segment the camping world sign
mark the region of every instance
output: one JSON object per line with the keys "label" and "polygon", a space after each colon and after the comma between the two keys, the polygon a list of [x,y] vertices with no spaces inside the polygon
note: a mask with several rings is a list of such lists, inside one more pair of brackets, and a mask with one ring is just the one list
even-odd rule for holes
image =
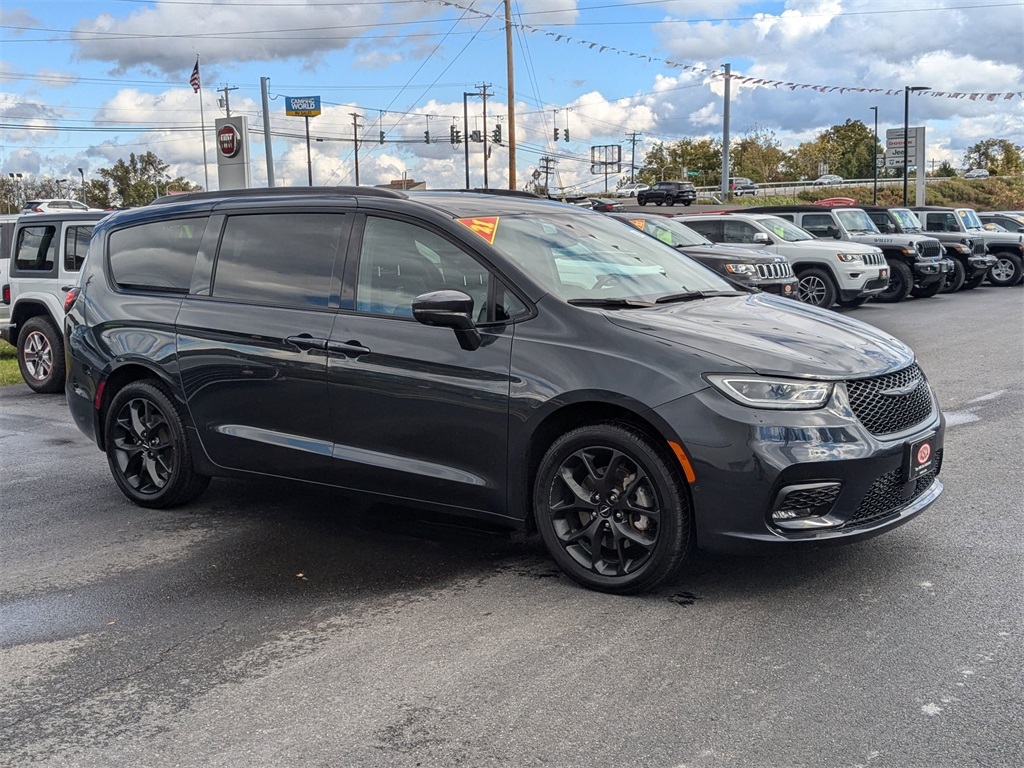
{"label": "camping world sign", "polygon": [[321,115],[321,104],[319,96],[308,96],[304,97],[286,97],[286,115],[291,116],[313,117]]}

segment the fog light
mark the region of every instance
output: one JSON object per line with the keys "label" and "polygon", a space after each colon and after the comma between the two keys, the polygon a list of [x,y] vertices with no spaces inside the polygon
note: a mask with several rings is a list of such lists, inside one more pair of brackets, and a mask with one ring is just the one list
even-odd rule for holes
{"label": "fog light", "polygon": [[772,522],[778,527],[791,530],[830,527],[838,525],[841,521],[830,516],[833,508],[842,488],[841,482],[820,482],[786,486],[779,491],[771,513]]}

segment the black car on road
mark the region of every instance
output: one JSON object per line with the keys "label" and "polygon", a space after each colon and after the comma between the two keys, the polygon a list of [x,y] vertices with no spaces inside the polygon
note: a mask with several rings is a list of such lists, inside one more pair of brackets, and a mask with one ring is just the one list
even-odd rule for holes
{"label": "black car on road", "polygon": [[611,216],[654,237],[730,280],[741,285],[793,298],[797,297],[799,283],[788,260],[783,256],[766,251],[756,251],[716,244],[676,219],[656,214],[632,213],[612,213]]}
{"label": "black car on road", "polygon": [[687,207],[697,199],[696,189],[693,183],[686,181],[661,181],[652,185],[650,189],[642,191],[637,194],[637,201],[639,205],[644,206],[651,202],[657,205],[667,205],[671,206],[678,202]]}
{"label": "black car on road", "polygon": [[556,562],[570,577],[591,588],[620,593],[649,589],[677,571],[694,544],[708,548],[793,547],[857,541],[885,532],[917,516],[940,495],[944,420],[926,376],[909,348],[888,334],[853,319],[782,298],[738,289],[709,270],[604,214],[528,197],[450,192],[406,192],[341,187],[246,190],[189,194],[111,215],[96,226],[81,277],[68,296],[65,324],[69,364],[65,393],[75,424],[105,452],[116,485],[137,505],[160,508],[187,502],[203,492],[212,476],[270,476],[327,485],[538,532]]}

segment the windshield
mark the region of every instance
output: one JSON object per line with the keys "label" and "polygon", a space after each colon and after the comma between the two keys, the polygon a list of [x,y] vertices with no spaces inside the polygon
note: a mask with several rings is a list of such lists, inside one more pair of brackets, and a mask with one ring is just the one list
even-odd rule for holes
{"label": "windshield", "polygon": [[898,222],[902,229],[907,230],[924,229],[922,224],[912,210],[901,208],[890,209],[890,213]]}
{"label": "windshield", "polygon": [[957,209],[957,214],[968,229],[981,229],[982,225],[980,220],[973,209]]}
{"label": "windshield", "polygon": [[878,229],[865,211],[858,209],[836,211],[836,214],[846,230],[850,232],[856,232],[879,233]]}
{"label": "windshield", "polygon": [[789,242],[795,242],[813,240],[817,239],[812,235],[788,220],[772,216],[759,219],[757,222],[770,231],[779,238]]}
{"label": "windshield", "polygon": [[525,272],[562,300],[621,300],[654,301],[663,296],[683,292],[733,291],[734,287],[708,269],[648,235],[605,216],[575,210],[564,213],[556,212],[502,216],[495,220],[493,245]]}
{"label": "windshield", "polygon": [[628,223],[639,230],[655,237],[671,246],[699,246],[706,247],[713,246],[712,242],[677,220],[664,217],[656,219],[617,217]]}

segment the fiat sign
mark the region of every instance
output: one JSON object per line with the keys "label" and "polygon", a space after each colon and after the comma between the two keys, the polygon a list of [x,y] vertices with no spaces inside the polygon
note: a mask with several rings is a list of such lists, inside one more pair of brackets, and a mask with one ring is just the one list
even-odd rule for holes
{"label": "fiat sign", "polygon": [[219,151],[224,157],[231,158],[235,157],[239,152],[241,148],[241,141],[239,132],[233,125],[224,125],[217,131],[217,140]]}

